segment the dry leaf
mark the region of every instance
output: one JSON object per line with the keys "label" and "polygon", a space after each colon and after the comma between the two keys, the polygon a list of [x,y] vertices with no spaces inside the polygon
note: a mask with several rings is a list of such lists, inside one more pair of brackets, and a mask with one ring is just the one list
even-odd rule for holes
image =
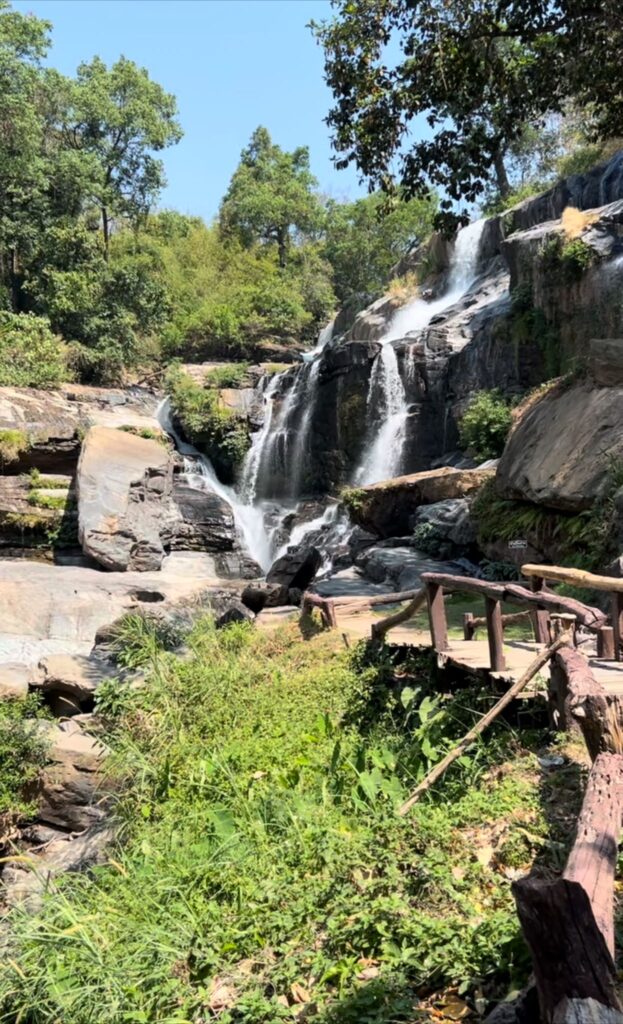
{"label": "dry leaf", "polygon": [[237,997],[236,992],[232,985],[224,978],[216,977],[211,982],[209,998],[209,1007],[214,1013],[218,1013],[230,1008],[234,1005]]}
{"label": "dry leaf", "polygon": [[451,875],[455,881],[462,881],[465,877],[465,870],[457,866],[456,866],[451,869]]}
{"label": "dry leaf", "polygon": [[357,979],[361,981],[366,981],[371,980],[379,976],[380,972],[379,968],[376,966],[370,966],[365,968],[357,974]]}
{"label": "dry leaf", "polygon": [[491,846],[485,846],[476,850],[476,858],[481,865],[486,867],[490,864],[494,854],[494,848]]}
{"label": "dry leaf", "polygon": [[310,1000],[310,994],[304,986],[297,982],[295,982],[291,987],[292,996],[295,1002],[301,1004],[308,1003]]}
{"label": "dry leaf", "polygon": [[471,1016],[472,1011],[468,1005],[456,995],[449,995],[444,1001],[441,1007],[443,1017],[447,1020],[459,1021]]}

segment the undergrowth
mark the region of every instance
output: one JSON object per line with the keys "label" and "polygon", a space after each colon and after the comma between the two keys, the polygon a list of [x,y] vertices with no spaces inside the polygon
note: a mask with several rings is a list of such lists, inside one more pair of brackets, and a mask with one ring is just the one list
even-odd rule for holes
{"label": "undergrowth", "polygon": [[66,875],[35,915],[12,911],[13,955],[0,966],[0,1020],[48,1024],[204,1022],[217,1016],[224,1024],[274,1022],[305,1016],[330,1024],[419,1020],[422,999],[448,985],[483,1005],[526,977],[528,965],[510,890],[510,879],[548,845],[547,825],[540,809],[536,759],[500,721],[405,820],[395,810],[418,779],[495,700],[490,691],[466,690],[450,699],[433,692],[428,663],[395,664],[387,651],[373,658],[365,646],[347,652],[335,634],[320,634],[304,642],[293,627],[265,636],[240,623],[219,632],[204,618],[185,639],[191,655],[184,660],[162,651],[135,621],[125,623],[132,662],[142,648],[151,667],[146,685],[133,691],[111,685],[102,699],[114,772],[121,788],[118,809],[123,841],[104,866],[87,875]]}
{"label": "undergrowth", "polygon": [[34,804],[28,793],[28,787],[36,778],[45,760],[46,746],[41,736],[33,727],[33,720],[42,715],[39,698],[33,694],[26,698],[2,699],[0,705],[0,848],[4,846],[6,835],[21,818],[31,815],[34,809]]}

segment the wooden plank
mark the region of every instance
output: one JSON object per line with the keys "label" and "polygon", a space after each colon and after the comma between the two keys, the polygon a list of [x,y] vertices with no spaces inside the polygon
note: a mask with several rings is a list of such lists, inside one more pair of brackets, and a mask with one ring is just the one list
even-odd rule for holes
{"label": "wooden plank", "polygon": [[539,577],[549,580],[566,583],[579,587],[603,591],[623,593],[623,579],[599,575],[573,568],[545,565],[526,564],[521,567],[521,574],[528,577]]}
{"label": "wooden plank", "polygon": [[448,640],[447,623],[444,599],[443,587],[435,582],[426,583],[429,619],[432,643],[435,650],[439,652],[447,651],[450,645]]}
{"label": "wooden plank", "polygon": [[505,668],[503,631],[501,607],[500,601],[493,600],[490,598],[486,598],[485,603],[490,660],[490,667],[493,672],[502,672]]}
{"label": "wooden plank", "polygon": [[616,661],[622,661],[622,650],[621,646],[623,639],[623,594],[619,593],[613,593],[611,597],[611,612],[613,635],[614,657]]}

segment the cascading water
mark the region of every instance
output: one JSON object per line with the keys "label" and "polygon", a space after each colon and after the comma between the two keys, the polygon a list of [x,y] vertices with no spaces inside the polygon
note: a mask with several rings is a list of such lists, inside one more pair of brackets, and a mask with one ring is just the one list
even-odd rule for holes
{"label": "cascading water", "polygon": [[408,403],[393,342],[403,339],[409,334],[425,328],[436,315],[453,305],[468,289],[476,276],[479,246],[484,220],[479,220],[460,230],[456,239],[451,263],[447,290],[443,296],[431,302],[418,298],[396,313],[389,326],[387,332],[379,341],[382,347],[371,374],[367,405],[372,441],[354,475],[354,482],[360,485],[371,484],[397,475],[401,470],[408,413]]}
{"label": "cascading water", "polygon": [[190,444],[182,440],[174,426],[169,399],[165,399],[158,408],[157,417],[162,429],[173,438],[177,449],[184,458],[184,472],[189,485],[199,490],[206,490],[216,494],[227,502],[232,510],[238,533],[249,555],[265,570],[271,565],[270,543],[264,525],[262,508],[241,501],[233,488],[221,483],[209,459]]}

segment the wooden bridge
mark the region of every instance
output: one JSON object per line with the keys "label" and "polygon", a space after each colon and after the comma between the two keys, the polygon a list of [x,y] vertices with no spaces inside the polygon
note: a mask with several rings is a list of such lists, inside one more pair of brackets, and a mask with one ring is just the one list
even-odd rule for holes
{"label": "wooden bridge", "polygon": [[[420,797],[512,701],[521,696],[538,673],[545,675],[542,696],[547,702],[552,726],[560,731],[573,728],[582,733],[592,764],[576,829],[576,838],[563,874],[555,880],[526,877],[512,884],[519,918],[533,961],[534,981],[515,1003],[491,1014],[489,1023],[518,1024],[623,1024],[623,1011],[615,962],[614,884],[623,809],[623,580],[561,567],[529,564],[521,567],[528,584],[488,582],[472,578],[432,573],[422,575],[422,589],[366,599],[329,599],[307,592],[303,598],[301,620],[318,610],[324,627],[341,631],[346,639],[368,634],[373,643],[383,644],[390,633],[398,644],[435,649],[439,664],[494,681],[505,690],[495,706],[423,780],[398,812],[405,815]],[[446,595],[467,594],[484,602],[483,615],[464,612],[461,638],[449,635]],[[551,589],[548,583],[573,585],[606,596],[609,613]],[[505,629],[523,623],[533,634],[521,640],[505,639]],[[402,605],[388,617],[372,620],[373,606]],[[429,628],[413,628],[414,617],[426,606]],[[486,641],[476,639],[478,630],[485,628]],[[522,610],[504,614],[506,605],[515,606]]]}

